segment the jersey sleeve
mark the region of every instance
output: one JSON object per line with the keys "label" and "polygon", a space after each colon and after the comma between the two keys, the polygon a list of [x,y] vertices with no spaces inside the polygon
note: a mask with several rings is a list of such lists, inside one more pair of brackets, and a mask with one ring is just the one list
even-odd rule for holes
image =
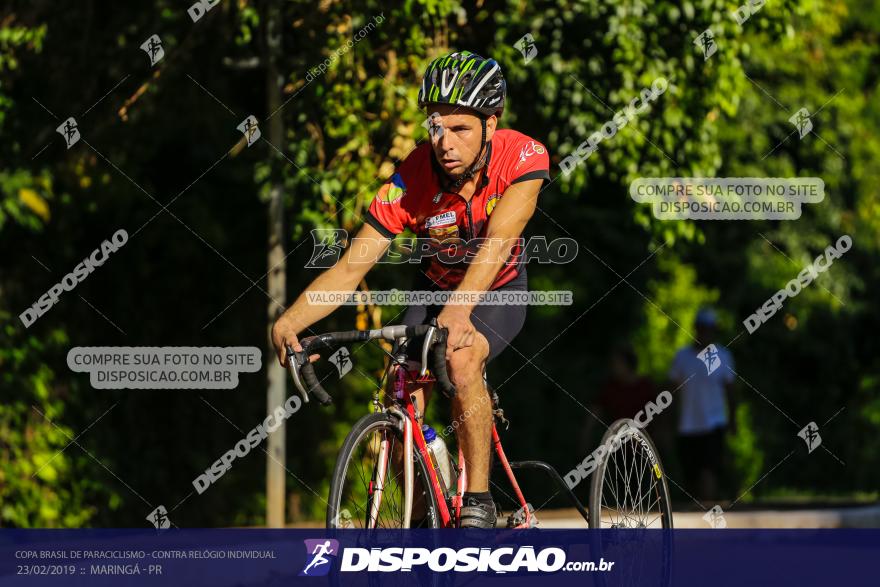
{"label": "jersey sleeve", "polygon": [[407,215],[401,204],[406,192],[406,185],[402,175],[398,170],[378,190],[365,215],[365,222],[372,226],[387,238],[393,238],[404,230],[407,224]]}
{"label": "jersey sleeve", "polygon": [[416,207],[417,193],[416,184],[424,159],[424,151],[417,148],[410,153],[398,166],[394,174],[380,187],[371,203],[365,216],[365,222],[371,225],[384,236],[392,239],[407,228],[412,228],[416,222],[413,216]]}
{"label": "jersey sleeve", "polygon": [[517,146],[516,151],[518,154],[511,173],[511,185],[519,182],[537,179],[550,181],[549,166],[549,154],[547,148],[539,142],[533,139],[524,136]]}

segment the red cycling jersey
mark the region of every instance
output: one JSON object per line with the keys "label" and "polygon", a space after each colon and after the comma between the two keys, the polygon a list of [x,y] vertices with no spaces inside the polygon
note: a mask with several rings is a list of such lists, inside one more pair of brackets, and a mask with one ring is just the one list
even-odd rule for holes
{"label": "red cycling jersey", "polygon": [[[488,146],[488,165],[484,167],[479,186],[469,201],[457,193],[444,191],[439,180],[441,171],[435,161],[430,143],[419,145],[398,167],[396,173],[379,189],[370,206],[365,221],[390,239],[408,229],[421,238],[429,238],[447,252],[453,245],[460,246],[463,242],[486,237],[489,218],[495,206],[510,185],[532,179],[549,180],[549,157],[546,146],[515,130],[497,130]],[[423,260],[422,271],[438,288],[446,290],[456,287],[460,282],[467,268],[466,258],[454,263],[445,263],[435,255]],[[509,282],[519,274],[524,261],[522,244],[516,244],[507,262],[503,265],[490,288],[495,289]]]}

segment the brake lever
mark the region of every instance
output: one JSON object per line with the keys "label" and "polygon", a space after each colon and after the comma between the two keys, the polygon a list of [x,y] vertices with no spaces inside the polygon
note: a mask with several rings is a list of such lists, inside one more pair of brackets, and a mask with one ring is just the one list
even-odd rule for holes
{"label": "brake lever", "polygon": [[437,331],[437,327],[432,323],[425,335],[424,338],[421,355],[421,364],[420,377],[424,377],[427,373],[428,369],[428,354],[434,340],[435,335]]}
{"label": "brake lever", "polygon": [[309,403],[309,397],[307,389],[300,375],[299,368],[309,360],[305,351],[303,352],[294,351],[288,344],[286,346],[288,361],[288,368],[293,379],[294,383],[302,398],[304,403]]}

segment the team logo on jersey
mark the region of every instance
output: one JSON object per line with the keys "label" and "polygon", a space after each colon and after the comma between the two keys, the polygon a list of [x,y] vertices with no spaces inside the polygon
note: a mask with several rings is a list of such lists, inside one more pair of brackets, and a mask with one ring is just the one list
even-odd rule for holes
{"label": "team logo on jersey", "polygon": [[449,210],[438,215],[430,217],[425,220],[425,227],[429,228],[451,224],[455,223],[456,219],[456,214],[454,210]]}
{"label": "team logo on jersey", "polygon": [[528,158],[535,154],[545,154],[545,148],[539,144],[532,140],[521,148],[519,157],[519,161],[516,166],[515,170],[519,168]]}
{"label": "team logo on jersey", "polygon": [[454,210],[449,210],[440,214],[430,217],[425,220],[425,226],[430,237],[440,243],[449,244],[459,241],[459,230],[456,221],[456,214]]}
{"label": "team logo on jersey", "polygon": [[380,203],[385,204],[392,204],[401,199],[405,193],[406,189],[404,182],[398,173],[396,173],[378,190],[377,197]]}
{"label": "team logo on jersey", "polygon": [[428,230],[429,236],[439,242],[439,243],[447,245],[456,244],[460,241],[459,234],[459,229],[457,225],[452,225],[429,228]]}
{"label": "team logo on jersey", "polygon": [[486,206],[486,217],[490,216],[496,205],[500,201],[501,195],[497,193],[490,195],[487,201]]}

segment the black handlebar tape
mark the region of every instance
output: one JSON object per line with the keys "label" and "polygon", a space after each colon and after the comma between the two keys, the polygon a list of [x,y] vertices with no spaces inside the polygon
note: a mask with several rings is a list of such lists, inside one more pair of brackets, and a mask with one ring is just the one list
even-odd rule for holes
{"label": "black handlebar tape", "polygon": [[[317,351],[334,349],[344,343],[366,341],[370,339],[370,331],[348,331],[328,333],[307,338],[300,341],[303,349],[303,353],[296,353],[297,362],[301,364],[300,371],[302,378],[310,393],[314,395],[322,405],[330,405],[333,401],[331,397],[322,386],[309,359],[310,355]],[[431,352],[432,356],[431,368],[441,392],[450,399],[455,396],[456,390],[448,375],[446,360],[446,329],[437,328]],[[411,338],[425,335],[432,326],[432,323],[406,327],[406,336]]]}
{"label": "black handlebar tape", "polygon": [[315,350],[313,346],[315,337],[309,339],[305,339],[300,343],[303,348],[303,352],[298,352],[294,351],[295,368],[299,368],[299,372],[307,389],[307,392],[315,396],[322,405],[327,406],[333,403],[332,399],[328,393],[321,387],[320,381],[317,377],[312,364],[309,359],[310,354]]}
{"label": "black handlebar tape", "polygon": [[313,395],[322,405],[327,406],[333,403],[332,398],[322,386],[309,359],[310,355],[319,350],[329,350],[348,342],[364,341],[369,340],[369,331],[350,331],[348,332],[340,332],[328,333],[317,336],[309,337],[300,341],[303,350],[302,354],[296,351],[295,356],[302,379],[306,386],[308,393]]}
{"label": "black handlebar tape", "polygon": [[370,335],[369,331],[347,331],[343,332],[335,332],[309,337],[300,341],[305,353],[311,354],[316,351],[332,349],[345,343],[366,341],[370,340]]}
{"label": "black handlebar tape", "polygon": [[434,344],[432,348],[432,370],[437,383],[442,393],[450,399],[454,398],[456,394],[456,388],[449,378],[447,370],[446,354],[447,344],[447,333],[446,329],[438,329]]}
{"label": "black handlebar tape", "polygon": [[319,350],[331,350],[345,343],[353,342],[366,341],[370,339],[370,331],[348,331],[344,332],[334,332],[306,338],[300,341],[303,349],[300,372],[309,392],[315,396],[322,405],[327,406],[333,403],[332,398],[322,386],[309,359],[310,355]]}
{"label": "black handlebar tape", "polygon": [[326,406],[332,404],[333,400],[323,388],[314,370],[314,367],[308,359],[308,354],[305,354],[305,361],[300,370],[303,380],[307,387],[309,392],[315,396],[322,405]]}
{"label": "black handlebar tape", "polygon": [[409,326],[405,330],[407,338],[413,338],[422,336],[426,334],[430,328],[431,328],[432,324],[423,324],[419,325]]}

